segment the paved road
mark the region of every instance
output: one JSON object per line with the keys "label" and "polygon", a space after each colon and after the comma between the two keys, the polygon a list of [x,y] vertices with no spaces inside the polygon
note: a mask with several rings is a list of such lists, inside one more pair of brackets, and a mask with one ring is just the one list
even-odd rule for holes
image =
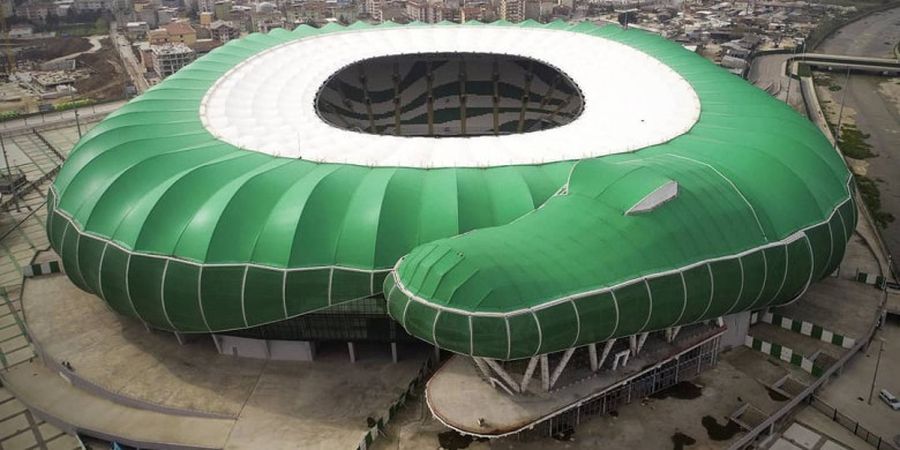
{"label": "paved road", "polygon": [[785,64],[787,60],[791,55],[787,54],[773,54],[756,57],[752,62],[748,74],[748,80],[760,88],[765,90],[780,100],[786,101],[788,96],[790,96],[790,104],[797,110],[804,114],[805,111],[802,105],[802,100],[797,81],[790,78],[785,75]]}
{"label": "paved road", "polygon": [[[34,115],[23,118],[0,122],[0,132],[5,134],[18,132],[31,129],[32,128],[65,123],[74,123],[75,119],[75,109],[65,111]],[[77,107],[79,120],[83,123],[100,118],[116,110],[125,104],[126,100],[112,102],[78,108]]]}
{"label": "paved road", "polygon": [[[897,100],[892,100],[879,91],[881,83],[899,83],[899,78],[887,79],[882,77],[863,75],[852,75],[846,90],[845,105],[857,111],[856,120],[859,129],[870,135],[869,142],[878,156],[870,159],[868,173],[871,178],[884,181],[879,183],[883,209],[895,216],[896,220],[881,232],[889,251],[900,259],[900,175],[900,105]],[[900,40],[900,7],[878,13],[844,27],[820,45],[816,52],[843,54],[854,56],[893,57],[893,48]]]}
{"label": "paved road", "polygon": [[144,75],[144,68],[135,56],[126,37],[116,31],[117,26],[114,22],[110,27],[110,37],[120,56],[138,94],[142,93],[149,89],[149,85]]}

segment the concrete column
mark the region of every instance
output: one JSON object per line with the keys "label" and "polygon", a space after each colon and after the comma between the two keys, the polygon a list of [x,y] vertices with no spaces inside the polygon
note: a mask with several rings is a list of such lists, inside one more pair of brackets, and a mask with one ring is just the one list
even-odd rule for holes
{"label": "concrete column", "polygon": [[355,347],[353,342],[347,342],[348,350],[351,363],[355,363],[356,361]]}
{"label": "concrete column", "polygon": [[398,361],[398,350],[397,343],[395,342],[391,342],[391,346],[392,360],[395,365]]}
{"label": "concrete column", "polygon": [[221,344],[218,338],[215,334],[210,334],[211,337],[214,342],[215,345],[218,353],[222,354],[222,349]]}
{"label": "concrete column", "polygon": [[592,372],[596,372],[598,369],[598,360],[596,344],[594,343],[588,345],[590,363],[590,367]]}
{"label": "concrete column", "polygon": [[183,346],[184,344],[185,346],[186,341],[182,333],[176,332],[172,333],[174,334],[178,343]]}
{"label": "concrete column", "polygon": [[571,347],[565,351],[562,358],[555,369],[551,377],[550,382],[551,389],[556,383],[558,379],[568,363],[575,349],[574,347]]}
{"label": "concrete column", "polygon": [[549,391],[550,386],[550,382],[549,363],[548,356],[549,355],[545,354],[540,356],[541,369],[542,387],[544,391]]}
{"label": "concrete column", "polygon": [[520,391],[524,392],[530,382],[539,359],[538,357],[532,357],[529,361],[529,363],[523,376],[520,386]]}
{"label": "concrete column", "polygon": [[434,362],[436,363],[440,362],[441,356],[441,349],[436,344],[434,347]]}

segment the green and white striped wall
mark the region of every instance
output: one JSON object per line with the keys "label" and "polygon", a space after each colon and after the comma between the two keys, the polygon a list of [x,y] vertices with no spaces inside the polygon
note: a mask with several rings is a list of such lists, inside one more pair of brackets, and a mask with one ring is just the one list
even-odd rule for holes
{"label": "green and white striped wall", "polygon": [[844,336],[810,322],[797,320],[777,314],[769,312],[756,312],[751,317],[751,323],[755,323],[758,321],[771,324],[812,338],[848,349],[853,347],[855,343],[855,339],[850,337]]}
{"label": "green and white striped wall", "polygon": [[30,264],[23,267],[23,275],[26,277],[32,277],[51,274],[54,273],[62,273],[63,271],[62,266],[60,261],[56,260],[47,262]]}
{"label": "green and white striped wall", "polygon": [[885,277],[880,275],[867,273],[863,272],[857,272],[856,281],[875,286],[882,287],[886,281]]}
{"label": "green and white striped wall", "polygon": [[753,337],[748,334],[745,338],[745,346],[782,360],[800,368],[806,372],[818,377],[824,373],[824,369],[815,365],[813,361],[800,354],[796,353],[793,349],[774,343],[767,342]]}

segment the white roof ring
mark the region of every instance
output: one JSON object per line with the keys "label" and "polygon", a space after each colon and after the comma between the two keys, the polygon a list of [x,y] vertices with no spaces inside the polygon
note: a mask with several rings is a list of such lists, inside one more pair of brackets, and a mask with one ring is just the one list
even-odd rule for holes
{"label": "white roof ring", "polygon": [[[282,157],[322,162],[380,167],[440,168],[445,167],[483,167],[538,164],[587,158],[631,151],[668,141],[690,130],[700,116],[700,100],[687,81],[663,63],[636,49],[607,39],[574,32],[513,27],[441,26],[418,26],[351,31],[312,36],[277,46],[250,57],[230,70],[213,85],[201,101],[200,114],[203,125],[214,137],[238,147]],[[488,53],[514,55],[543,62],[564,72],[579,87],[585,101],[581,115],[569,124],[530,133],[452,137],[375,135],[340,129],[322,120],[316,112],[316,99],[319,88],[340,70],[356,62],[378,57],[420,53]]]}

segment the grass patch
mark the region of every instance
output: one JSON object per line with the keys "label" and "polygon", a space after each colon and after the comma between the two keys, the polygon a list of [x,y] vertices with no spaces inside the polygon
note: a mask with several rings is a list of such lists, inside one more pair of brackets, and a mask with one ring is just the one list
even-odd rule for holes
{"label": "grass patch", "polygon": [[857,186],[865,204],[866,208],[870,211],[876,224],[882,229],[886,228],[888,224],[892,223],[895,219],[893,215],[887,212],[882,211],[881,207],[880,192],[876,182],[868,177],[856,175],[855,178]]}
{"label": "grass patch", "polygon": [[871,145],[866,141],[871,135],[862,132],[854,124],[842,124],[838,141],[838,145],[841,150],[846,156],[857,159],[866,159],[874,156]]}
{"label": "grass patch", "polygon": [[840,91],[842,89],[841,86],[832,84],[828,86],[828,90],[832,92]]}

